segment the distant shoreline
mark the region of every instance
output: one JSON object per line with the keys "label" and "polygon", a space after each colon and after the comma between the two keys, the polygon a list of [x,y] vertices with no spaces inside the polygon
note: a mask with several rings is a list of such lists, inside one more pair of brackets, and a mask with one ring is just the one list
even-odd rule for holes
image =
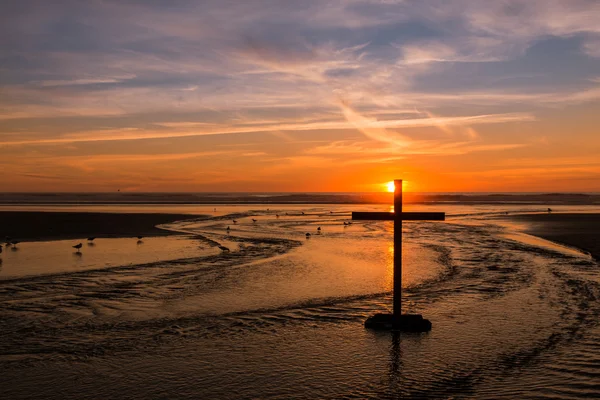
{"label": "distant shoreline", "polygon": [[[393,202],[393,194],[385,192],[369,193],[135,193],[119,192],[117,193],[0,193],[0,205],[173,205],[272,204],[389,204]],[[422,204],[458,204],[473,205],[482,204],[543,205],[600,205],[600,193],[445,193],[418,193],[408,192],[403,195],[405,203]]]}
{"label": "distant shoreline", "polygon": [[200,215],[178,214],[128,213],[71,212],[14,211],[0,211],[0,243],[4,242],[8,235],[12,240],[25,241],[57,240],[66,239],[81,239],[89,237],[111,237],[162,236],[179,234],[179,233],[157,228],[158,225],[181,220],[187,220],[201,217]]}
{"label": "distant shoreline", "polygon": [[514,221],[525,222],[528,226],[525,230],[526,233],[582,250],[591,254],[594,259],[600,261],[600,242],[597,237],[600,233],[600,213],[534,213],[530,214],[516,214],[506,218]]}

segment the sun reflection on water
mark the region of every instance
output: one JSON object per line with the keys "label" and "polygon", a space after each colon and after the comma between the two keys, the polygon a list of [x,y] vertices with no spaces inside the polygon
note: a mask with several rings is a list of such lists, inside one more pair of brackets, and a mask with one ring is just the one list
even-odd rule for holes
{"label": "sun reflection on water", "polygon": [[386,291],[390,291],[393,287],[394,267],[394,245],[389,245],[387,250],[386,265],[385,279],[384,286]]}

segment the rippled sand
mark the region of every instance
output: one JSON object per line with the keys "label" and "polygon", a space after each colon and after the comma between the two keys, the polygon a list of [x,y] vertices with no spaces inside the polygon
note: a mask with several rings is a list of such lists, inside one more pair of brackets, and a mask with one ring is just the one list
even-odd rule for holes
{"label": "rippled sand", "polygon": [[[391,306],[391,222],[355,222],[348,226],[349,210],[386,209],[381,206],[302,206],[280,208],[275,206],[237,208],[235,212],[163,225],[182,235],[151,239],[139,246],[128,238],[104,240],[92,249],[98,260],[80,266],[69,251],[51,256],[60,242],[23,243],[18,254],[38,254],[19,274],[4,272],[18,267],[5,252],[0,280],[0,393],[5,398],[408,398],[588,398],[600,392],[600,326],[600,287],[599,264],[584,253],[549,242],[523,240],[522,225],[499,224],[495,219],[505,211],[482,207],[450,208],[448,222],[406,222],[404,256],[405,310],[424,314],[434,324],[431,333],[398,335],[364,330],[364,319]],[[84,247],[82,260],[93,253]]]}

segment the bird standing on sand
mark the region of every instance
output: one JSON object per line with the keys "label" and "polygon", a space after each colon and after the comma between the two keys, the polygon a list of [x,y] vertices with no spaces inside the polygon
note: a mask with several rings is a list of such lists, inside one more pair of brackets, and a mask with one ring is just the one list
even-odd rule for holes
{"label": "bird standing on sand", "polygon": [[227,231],[228,233],[230,231],[230,227],[228,225],[226,229]]}
{"label": "bird standing on sand", "polygon": [[79,253],[81,248],[82,248],[83,244],[82,246],[82,243],[78,243],[77,245],[71,246],[76,249],[77,249],[78,254]]}
{"label": "bird standing on sand", "polygon": [[306,233],[305,235],[307,239],[311,237],[311,234],[310,233]]}
{"label": "bird standing on sand", "polygon": [[143,236],[137,236],[138,241],[139,240],[142,240],[143,238]]}
{"label": "bird standing on sand", "polygon": [[12,241],[11,243],[13,248],[16,248],[16,245],[20,243],[20,241]]}
{"label": "bird standing on sand", "polygon": [[276,218],[279,218],[279,214],[276,214]]}
{"label": "bird standing on sand", "polygon": [[222,245],[219,245],[218,248],[222,250],[224,252],[228,252],[231,250],[227,247]]}
{"label": "bird standing on sand", "polygon": [[549,207],[547,210],[548,213],[551,213],[552,211],[551,207],[550,209]]}
{"label": "bird standing on sand", "polygon": [[95,237],[90,237],[86,239],[90,242],[93,242],[95,239]]}
{"label": "bird standing on sand", "polygon": [[258,221],[256,219],[252,218],[253,223],[256,223]]}
{"label": "bird standing on sand", "polygon": [[322,233],[321,232],[321,227],[318,227],[317,230],[318,234]]}
{"label": "bird standing on sand", "polygon": [[233,224],[237,224],[237,220],[233,219],[235,220],[232,220]]}

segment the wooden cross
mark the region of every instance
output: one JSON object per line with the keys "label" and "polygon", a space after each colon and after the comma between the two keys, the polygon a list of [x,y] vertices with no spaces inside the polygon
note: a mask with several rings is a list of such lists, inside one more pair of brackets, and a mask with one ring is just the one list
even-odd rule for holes
{"label": "wooden cross", "polygon": [[[394,221],[394,262],[393,285],[393,307],[392,324],[394,328],[400,328],[401,323],[402,287],[402,221],[429,220],[434,220],[441,221],[445,220],[445,213],[441,212],[402,212],[402,180],[394,180],[395,189],[394,192],[394,212],[352,212],[352,220],[390,220]],[[427,320],[430,329],[431,324]]]}

